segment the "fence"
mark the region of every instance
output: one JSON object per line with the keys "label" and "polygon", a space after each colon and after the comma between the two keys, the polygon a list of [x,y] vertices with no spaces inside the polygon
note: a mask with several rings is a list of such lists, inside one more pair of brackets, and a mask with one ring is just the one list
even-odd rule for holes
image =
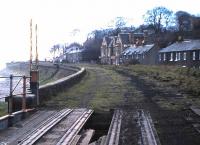
{"label": "fence", "polygon": [[[3,98],[5,98],[5,101],[8,102],[8,113],[10,116],[13,112],[13,98],[16,96],[22,96],[22,107],[21,105],[22,111],[25,111],[26,109],[26,97],[29,92],[27,94],[28,84],[27,86],[27,81],[31,79],[30,78],[29,76],[23,76],[11,75],[7,77],[0,77],[0,78],[9,79],[9,95],[4,97],[0,97]],[[22,89],[21,93],[17,92],[16,93],[16,88],[20,85],[22,84]],[[19,79],[16,83],[16,85],[13,81],[14,78],[19,78]]]}

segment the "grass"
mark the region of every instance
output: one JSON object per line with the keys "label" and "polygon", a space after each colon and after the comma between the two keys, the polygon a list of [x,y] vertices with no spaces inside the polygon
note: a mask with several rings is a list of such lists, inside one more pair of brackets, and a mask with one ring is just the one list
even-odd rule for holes
{"label": "grass", "polygon": [[87,69],[87,73],[86,74],[80,82],[72,87],[63,92],[58,94],[58,95],[51,97],[54,98],[46,103],[46,105],[54,103],[58,104],[62,106],[73,107],[85,107],[94,109],[96,111],[106,111],[110,109],[116,107],[114,106],[119,105],[122,100],[123,89],[122,91],[123,82],[121,76],[119,75],[114,71],[110,69],[106,69],[97,67],[93,67],[92,69]]}
{"label": "grass", "polygon": [[200,96],[200,70],[191,68],[185,68],[170,66],[151,66],[137,65],[133,65],[135,66],[124,67],[124,65],[121,69],[127,70],[129,72],[134,75],[139,76],[147,77],[148,79],[157,81],[158,82],[162,83],[167,86],[177,87],[180,91],[191,94],[191,95],[196,96]]}
{"label": "grass", "polygon": [[172,93],[181,93],[183,97],[181,98],[164,98],[163,96],[159,95],[153,97],[152,100],[160,106],[161,108],[171,110],[178,110],[182,108],[187,104],[191,104],[200,105],[200,101],[199,97],[200,93],[200,74],[199,70],[187,68],[174,67],[170,66],[148,66],[140,65],[118,66],[87,65],[86,64],[87,73],[80,82],[67,89],[63,92],[58,93],[56,96],[51,96],[52,99],[47,102],[46,101],[46,105],[55,106],[60,106],[72,108],[77,107],[85,107],[94,109],[96,111],[105,111],[116,107],[121,104],[126,103],[130,104],[142,102],[144,101],[144,95],[142,91],[139,91],[133,81],[127,80],[128,78],[116,72],[118,70],[125,72],[131,75],[137,76],[143,80],[148,83],[149,82],[155,85],[152,89],[159,90],[166,92],[176,90]]}
{"label": "grass", "polygon": [[180,93],[184,96],[183,97],[182,99],[178,98],[165,98],[161,96],[155,96],[153,99],[157,104],[163,108],[168,109],[174,109],[174,110],[183,108],[185,104],[189,104],[200,105],[200,70],[191,68],[185,68],[174,66],[156,66],[134,65],[130,65],[128,66],[124,66],[116,67],[113,69],[122,71],[132,75],[137,76],[143,79],[147,82],[150,82],[154,84],[157,90],[160,89],[163,91],[167,92],[168,91],[175,90],[175,93]]}
{"label": "grass", "polygon": [[7,113],[7,103],[5,102],[0,102],[0,117],[6,115]]}

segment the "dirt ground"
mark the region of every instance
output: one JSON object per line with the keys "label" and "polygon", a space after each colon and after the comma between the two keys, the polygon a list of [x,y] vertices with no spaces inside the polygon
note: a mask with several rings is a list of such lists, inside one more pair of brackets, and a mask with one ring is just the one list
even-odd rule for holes
{"label": "dirt ground", "polygon": [[[55,108],[70,107],[68,108],[84,107],[91,108],[98,112],[104,111],[108,111],[115,108],[121,108],[124,112],[122,122],[120,137],[120,144],[125,145],[139,144],[140,140],[140,135],[139,130],[137,125],[136,114],[137,109],[143,109],[151,114],[152,119],[158,134],[160,141],[162,145],[200,145],[200,134],[193,128],[192,124],[193,122],[186,119],[189,115],[194,115],[189,109],[187,102],[182,94],[178,93],[175,88],[165,89],[164,86],[156,86],[154,82],[149,81],[143,77],[137,76],[130,72],[124,70],[117,67],[115,68],[107,66],[89,65],[82,65],[86,67],[87,73],[79,83],[69,88],[55,96],[52,96],[52,99],[45,103],[43,107]],[[199,121],[200,119],[199,117],[195,118]]]}

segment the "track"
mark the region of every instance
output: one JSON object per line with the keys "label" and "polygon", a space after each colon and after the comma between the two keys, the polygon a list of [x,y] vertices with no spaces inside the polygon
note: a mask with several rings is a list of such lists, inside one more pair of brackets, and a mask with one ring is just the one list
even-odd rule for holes
{"label": "track", "polygon": [[105,144],[108,145],[118,145],[119,143],[119,138],[121,125],[122,115],[122,111],[120,110],[116,110],[114,113],[110,127],[107,135],[106,142]]}
{"label": "track", "polygon": [[84,109],[73,109],[75,110],[69,109],[64,109],[62,110],[53,114],[47,119],[41,123],[33,130],[29,133],[22,137],[21,136],[21,140],[18,140],[18,145],[24,145],[41,144],[45,145],[66,144],[70,144],[86,122],[93,112],[92,110]]}
{"label": "track", "polygon": [[144,145],[160,145],[160,142],[155,129],[150,115],[149,113],[146,113],[142,110],[138,110],[138,123],[140,127],[141,131],[141,144]]}
{"label": "track", "polygon": [[[151,117],[149,113],[146,113],[142,110],[138,110],[135,112],[138,124],[140,131],[140,139],[139,144],[142,145],[160,145],[160,142],[156,131],[153,124]],[[123,111],[121,110],[115,110],[111,123],[108,133],[106,137],[105,142],[103,139],[98,142],[102,142],[99,144],[108,145],[117,145],[119,144],[120,132],[122,121]],[[99,143],[92,143],[96,145]]]}

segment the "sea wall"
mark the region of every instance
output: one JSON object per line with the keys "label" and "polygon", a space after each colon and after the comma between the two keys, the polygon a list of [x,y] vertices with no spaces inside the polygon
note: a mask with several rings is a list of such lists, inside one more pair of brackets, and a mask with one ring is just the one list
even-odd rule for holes
{"label": "sea wall", "polygon": [[39,93],[40,101],[41,103],[46,100],[50,99],[51,96],[55,95],[59,92],[64,90],[65,89],[70,87],[74,84],[78,82],[85,73],[86,72],[85,68],[81,68],[79,71],[73,74],[66,77],[60,79],[53,82],[48,83],[39,87]]}

